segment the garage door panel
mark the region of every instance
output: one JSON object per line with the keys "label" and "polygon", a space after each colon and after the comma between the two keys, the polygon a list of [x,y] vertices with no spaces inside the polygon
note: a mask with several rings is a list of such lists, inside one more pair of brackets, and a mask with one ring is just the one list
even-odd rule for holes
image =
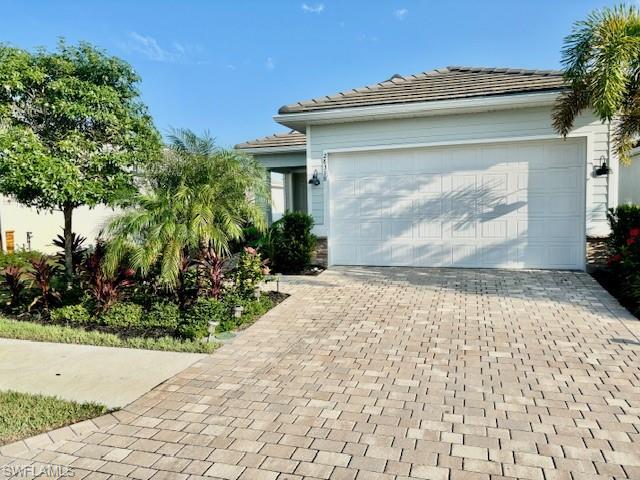
{"label": "garage door panel", "polygon": [[480,264],[478,256],[478,246],[470,243],[464,244],[456,243],[451,245],[451,252],[452,266],[463,267],[478,267]]}
{"label": "garage door panel", "polygon": [[413,245],[409,244],[393,244],[391,247],[391,260],[393,263],[393,265],[404,266],[410,266],[414,263],[414,258]]}
{"label": "garage door panel", "polygon": [[361,245],[357,247],[357,254],[361,261],[360,263],[366,265],[373,265],[378,266],[393,265],[391,245],[390,244],[377,243],[373,244]]}
{"label": "garage door panel", "polygon": [[427,244],[421,244],[414,246],[414,250],[415,266],[434,266],[439,267],[451,265],[451,259],[450,246],[445,247],[439,243],[431,243]]}
{"label": "garage door panel", "polygon": [[483,239],[503,239],[507,238],[508,234],[508,224],[507,220],[502,220],[492,220],[486,221],[481,223],[481,229]]}
{"label": "garage door panel", "polygon": [[579,241],[581,228],[579,219],[575,218],[571,219],[557,219],[551,218],[539,219],[532,218],[525,220],[519,220],[517,226],[518,235],[534,240],[542,240],[550,238],[556,240],[564,240],[574,242]]}
{"label": "garage door panel", "polygon": [[420,239],[436,239],[441,240],[443,235],[443,230],[441,221],[421,221],[417,223],[417,237]]}
{"label": "garage door panel", "polygon": [[505,172],[503,173],[483,174],[480,181],[482,186],[482,190],[484,190],[498,193],[501,192],[507,192],[509,183],[509,174]]}
{"label": "garage door panel", "polygon": [[481,266],[486,267],[493,267],[508,268],[513,266],[514,262],[511,255],[513,247],[509,245],[499,244],[497,245],[481,246],[479,254]]}
{"label": "garage door panel", "polygon": [[[417,189],[419,193],[428,194],[438,194],[442,193],[443,189],[443,185],[442,184],[443,180],[441,174],[420,174],[420,177],[416,178],[415,182],[417,185]],[[414,192],[415,190],[411,191]]]}
{"label": "garage door panel", "polygon": [[456,239],[465,238],[476,238],[476,225],[474,220],[470,222],[466,222],[452,223],[451,234],[452,238]]}
{"label": "garage door panel", "polygon": [[444,210],[443,206],[444,200],[441,196],[430,194],[428,195],[422,195],[422,198],[414,201],[416,216],[424,218],[436,218],[441,216]]}
{"label": "garage door panel", "polygon": [[519,247],[520,255],[520,262],[522,266],[527,266],[535,262],[539,262],[543,261],[547,268],[572,268],[578,261],[576,248],[562,244],[526,244]]}
{"label": "garage door panel", "polygon": [[339,265],[367,265],[367,263],[362,262],[358,255],[358,246],[347,244],[337,241],[332,247],[332,262]]}
{"label": "garage door panel", "polygon": [[350,199],[356,196],[356,179],[341,179],[335,181],[332,185],[332,195],[334,199],[339,201],[346,200]]}
{"label": "garage door panel", "polygon": [[528,202],[518,209],[521,214],[526,215],[531,218],[541,217],[546,218],[552,216],[559,216],[568,217],[572,215],[579,215],[581,201],[577,198],[575,194],[562,194],[549,192],[548,194],[536,193],[530,193],[528,196]]}
{"label": "garage door panel", "polygon": [[[359,238],[363,241],[382,241],[384,237],[383,236],[383,227],[382,223],[378,222],[363,222],[355,225],[356,229],[359,230]],[[352,223],[351,226],[345,226],[347,231],[355,226]],[[347,238],[351,238],[348,235]]]}
{"label": "garage door panel", "polygon": [[414,218],[415,214],[414,209],[414,202],[411,198],[397,197],[392,197],[385,200],[384,207],[384,211],[388,212],[388,216],[394,218]]}
{"label": "garage door panel", "polygon": [[409,221],[394,221],[390,223],[391,227],[391,238],[396,239],[413,239],[413,222]]}
{"label": "garage door panel", "polygon": [[331,213],[333,217],[337,220],[346,219],[352,219],[359,218],[360,212],[360,205],[361,201],[356,197],[349,198],[345,198],[337,199],[333,201]]}
{"label": "garage door panel", "polygon": [[529,192],[537,192],[541,191],[548,192],[579,192],[581,189],[581,173],[583,170],[577,167],[571,167],[569,168],[553,168],[542,170],[531,170],[528,175],[527,184]]}
{"label": "garage door panel", "polygon": [[332,264],[397,265],[521,268],[584,268],[584,144],[571,140],[405,150],[348,154],[330,157],[330,255]]}
{"label": "garage door panel", "polygon": [[475,194],[477,175],[461,174],[451,174],[451,190],[454,192],[474,192]]}

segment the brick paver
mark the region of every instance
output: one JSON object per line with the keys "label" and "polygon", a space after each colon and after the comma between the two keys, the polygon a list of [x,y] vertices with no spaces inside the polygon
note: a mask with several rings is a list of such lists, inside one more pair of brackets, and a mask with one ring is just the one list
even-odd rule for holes
{"label": "brick paver", "polygon": [[[43,465],[63,465],[74,469],[74,478],[108,478],[339,479],[529,479],[640,478],[640,324],[586,274],[565,272],[511,272],[487,270],[336,268],[317,276],[283,279],[281,288],[293,294],[233,342],[157,387],[121,411],[71,432],[64,430],[0,449],[0,466],[30,465],[30,472]],[[12,473],[6,466],[0,474]]]}

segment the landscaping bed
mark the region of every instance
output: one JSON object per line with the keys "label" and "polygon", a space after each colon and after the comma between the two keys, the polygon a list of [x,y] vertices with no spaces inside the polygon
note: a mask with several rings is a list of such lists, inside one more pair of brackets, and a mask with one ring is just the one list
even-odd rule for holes
{"label": "landscaping bed", "polygon": [[608,210],[608,219],[611,230],[611,236],[607,239],[608,251],[610,255],[605,265],[593,269],[591,275],[612,295],[626,308],[637,317],[640,318],[640,207],[636,205],[623,205],[617,208]]}
{"label": "landscaping bed", "polygon": [[102,415],[109,411],[105,406],[92,403],[79,403],[48,396],[7,391],[8,392],[0,392],[0,446],[45,432]]}
{"label": "landscaping bed", "polygon": [[[242,250],[221,276],[217,296],[210,296],[211,286],[202,279],[194,276],[185,287],[185,294],[181,305],[174,292],[162,290],[131,272],[123,272],[110,279],[104,277],[100,268],[103,261],[103,247],[99,244],[90,252],[77,252],[83,242],[76,240],[76,254],[84,256],[84,263],[78,269],[77,284],[66,290],[58,273],[56,258],[30,252],[0,256],[4,286],[0,291],[3,313],[0,317],[0,337],[35,341],[84,344],[115,347],[199,353],[210,353],[220,345],[216,338],[220,334],[246,327],[283,300],[287,296],[277,292],[262,292],[260,286],[267,272],[258,253],[252,249]],[[47,278],[42,271],[51,273]]]}
{"label": "landscaping bed", "polygon": [[310,272],[312,254],[316,238],[312,235],[313,217],[301,212],[288,212],[279,221],[267,227],[259,198],[269,198],[264,169],[251,158],[234,151],[219,149],[210,137],[199,137],[189,131],[176,131],[171,135],[172,141],[161,156],[141,172],[139,181],[146,186],[127,200],[127,207],[106,223],[103,236],[90,243],[67,228],[52,243],[60,249],[55,256],[27,250],[0,256],[0,336],[30,340],[193,352],[209,352],[216,348],[218,339],[233,336],[233,331],[247,326],[285,298],[281,293],[263,292],[270,271],[291,274]]}

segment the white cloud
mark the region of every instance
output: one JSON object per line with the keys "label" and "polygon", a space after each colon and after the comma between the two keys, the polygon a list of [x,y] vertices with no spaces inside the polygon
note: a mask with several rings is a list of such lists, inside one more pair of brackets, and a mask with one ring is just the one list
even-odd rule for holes
{"label": "white cloud", "polygon": [[365,42],[375,43],[379,40],[377,36],[366,34],[360,34],[358,38],[360,41]]}
{"label": "white cloud", "polygon": [[409,13],[408,9],[404,8],[400,9],[398,9],[393,12],[394,16],[399,20],[404,20],[408,14]]}
{"label": "white cloud", "polygon": [[268,70],[274,70],[276,67],[275,63],[272,57],[269,57],[266,59],[265,66]]}
{"label": "white cloud", "polygon": [[162,46],[154,37],[138,33],[134,31],[130,33],[126,42],[123,42],[119,45],[126,51],[141,54],[150,60],[158,62],[180,62],[193,61],[199,63],[202,61],[194,57],[201,57],[205,50],[200,45],[189,45],[177,42],[172,42],[171,46],[167,47]]}
{"label": "white cloud", "polygon": [[301,7],[303,11],[311,13],[320,13],[324,11],[325,7],[323,3],[321,3],[310,5],[306,3],[303,3]]}
{"label": "white cloud", "polygon": [[184,54],[179,50],[175,49],[171,50],[161,47],[155,38],[137,33],[132,31],[129,35],[129,40],[126,45],[129,50],[143,55],[151,60],[161,62],[172,62],[177,60],[179,56]]}

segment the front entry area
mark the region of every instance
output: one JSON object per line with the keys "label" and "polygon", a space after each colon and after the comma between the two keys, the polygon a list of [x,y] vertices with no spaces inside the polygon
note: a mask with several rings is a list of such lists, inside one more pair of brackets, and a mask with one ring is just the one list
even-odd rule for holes
{"label": "front entry area", "polygon": [[482,267],[489,268],[537,268],[581,270],[585,268],[585,199],[586,147],[584,139],[569,139],[388,150],[329,154],[329,263],[335,265]]}
{"label": "front entry area", "polygon": [[274,222],[280,219],[286,211],[307,212],[307,179],[306,168],[303,166],[296,168],[274,168],[268,170],[270,179],[271,193],[271,204],[267,209],[267,216],[270,223]]}

